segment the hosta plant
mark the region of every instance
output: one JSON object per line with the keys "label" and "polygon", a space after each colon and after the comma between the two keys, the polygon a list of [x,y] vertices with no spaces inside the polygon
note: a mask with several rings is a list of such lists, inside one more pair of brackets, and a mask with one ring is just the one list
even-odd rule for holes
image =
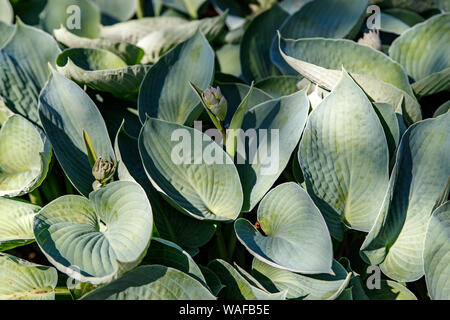
{"label": "hosta plant", "polygon": [[21,0],[1,0],[0,5],[0,299],[45,299],[296,300],[381,300],[450,299],[450,112],[450,15],[445,1],[425,1],[423,6],[410,5],[415,1],[377,1],[380,11],[371,17],[368,0],[254,1],[213,0],[157,1],[46,0],[34,8]]}

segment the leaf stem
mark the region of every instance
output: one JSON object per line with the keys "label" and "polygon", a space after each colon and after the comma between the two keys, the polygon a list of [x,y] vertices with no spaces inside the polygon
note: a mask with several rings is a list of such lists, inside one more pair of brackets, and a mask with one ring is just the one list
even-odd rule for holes
{"label": "leaf stem", "polygon": [[216,239],[217,247],[219,255],[220,258],[228,262],[229,260],[228,253],[225,242],[222,232],[222,228],[220,224],[218,224],[216,230]]}
{"label": "leaf stem", "polygon": [[37,205],[41,207],[43,206],[43,203],[42,196],[38,188],[36,188],[36,189],[29,193],[29,198],[31,203]]}

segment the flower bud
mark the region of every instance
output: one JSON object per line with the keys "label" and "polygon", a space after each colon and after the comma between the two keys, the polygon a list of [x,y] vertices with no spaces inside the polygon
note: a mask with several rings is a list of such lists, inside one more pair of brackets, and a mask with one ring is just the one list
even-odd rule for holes
{"label": "flower bud", "polygon": [[96,180],[102,182],[111,178],[115,171],[115,164],[112,162],[108,160],[103,159],[102,157],[98,157],[92,169],[92,173]]}
{"label": "flower bud", "polygon": [[382,44],[379,35],[378,30],[376,31],[370,30],[369,33],[364,33],[363,38],[358,39],[358,44],[365,45],[371,47],[376,50],[381,50],[382,48]]}
{"label": "flower bud", "polygon": [[219,87],[216,88],[210,87],[203,92],[202,97],[204,102],[208,108],[220,121],[224,121],[227,113],[227,102],[225,98],[222,94]]}

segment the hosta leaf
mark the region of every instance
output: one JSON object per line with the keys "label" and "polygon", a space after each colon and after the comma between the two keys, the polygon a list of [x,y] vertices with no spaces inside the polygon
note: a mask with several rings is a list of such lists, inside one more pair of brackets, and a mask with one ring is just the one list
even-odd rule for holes
{"label": "hosta leaf", "polygon": [[47,0],[9,0],[14,10],[14,14],[27,24],[35,26],[39,24],[39,16],[45,7]]}
{"label": "hosta leaf", "polygon": [[236,77],[240,77],[242,73],[241,65],[239,60],[240,50],[240,45],[232,44],[227,44],[222,47],[216,51],[216,55],[219,69],[223,73],[232,75]]}
{"label": "hosta leaf", "polygon": [[169,7],[173,8],[182,12],[190,15],[192,18],[196,19],[198,16],[198,12],[200,8],[206,1],[207,0],[161,0],[163,4]]}
{"label": "hosta leaf", "polygon": [[[298,60],[324,68],[332,70],[341,70],[342,66],[351,73],[360,74],[372,77],[384,82],[391,84],[412,95],[413,93],[406,74],[401,65],[397,63],[381,52],[364,45],[361,45],[350,40],[340,39],[328,39],[320,38],[291,40],[284,38],[280,38],[280,49],[285,55]],[[329,52],[335,52],[331,56]]]}
{"label": "hosta leaf", "polygon": [[188,20],[178,17],[146,17],[146,18],[134,20],[130,20],[125,22],[119,23],[109,26],[101,27],[100,38],[107,39],[113,41],[121,41],[135,44],[147,35],[153,32],[159,31],[166,28],[187,24]]}
{"label": "hosta leaf", "polygon": [[373,105],[375,110],[382,125],[386,138],[388,146],[390,158],[394,157],[396,149],[400,141],[401,134],[400,129],[399,120],[395,112],[393,107],[389,104],[383,103],[374,103]]}
{"label": "hosta leaf", "polygon": [[410,127],[403,136],[397,154],[396,162],[387,193],[382,207],[376,221],[361,248],[361,256],[373,265],[382,263],[381,268],[384,273],[391,278],[402,282],[414,281],[422,277],[424,271],[422,254],[428,220],[435,204],[445,186],[450,175],[449,153],[450,134],[448,130],[450,114],[448,113],[436,118],[424,120]]}
{"label": "hosta leaf", "polygon": [[195,129],[153,118],[147,118],[139,138],[139,149],[145,169],[155,188],[163,194],[174,205],[183,212],[195,218],[220,221],[232,221],[237,217],[241,209],[243,200],[242,189],[237,171],[230,157],[223,151],[221,147],[208,136]]}
{"label": "hosta leaf", "polygon": [[44,30],[50,33],[54,30],[60,28],[62,24],[73,33],[79,36],[91,38],[96,38],[99,36],[101,27],[100,20],[100,12],[98,7],[89,0],[47,0],[46,7],[40,16],[41,20],[40,23]]}
{"label": "hosta leaf", "polygon": [[[242,39],[241,45],[240,58],[244,78],[249,82],[254,80],[257,81],[271,76],[280,74],[277,68],[273,65],[269,54],[273,39],[283,20],[289,16],[287,12],[282,9],[279,5],[274,5],[272,8],[257,16],[250,24],[247,28]],[[260,31],[264,29],[264,33]]]}
{"label": "hosta leaf", "polygon": [[258,88],[262,90],[274,98],[277,98],[295,93],[295,92],[299,91],[297,84],[301,79],[297,76],[272,76],[257,82],[255,85]]}
{"label": "hosta leaf", "polygon": [[142,61],[144,63],[155,62],[170,49],[194,36],[198,32],[202,33],[208,41],[211,41],[217,37],[223,29],[225,24],[226,13],[216,17],[192,21],[185,24],[177,25],[151,32],[137,42],[137,46],[145,50],[145,55]]}
{"label": "hosta leaf", "polygon": [[210,289],[214,296],[218,296],[221,290],[225,287],[221,282],[218,276],[210,269],[201,265],[199,265],[199,266],[204,277]]}
{"label": "hosta leaf", "polygon": [[450,100],[444,103],[440,106],[438,108],[433,115],[434,119],[435,118],[443,114],[447,113],[450,109]]}
{"label": "hosta leaf", "polygon": [[35,28],[24,25],[20,20],[18,20],[12,37],[3,47],[0,51],[0,68],[2,71],[0,74],[0,95],[4,98],[6,106],[14,112],[22,115],[32,121],[39,124],[38,107],[38,99],[39,93],[44,86],[50,73],[47,64],[50,63],[54,65],[56,58],[60,51],[56,42],[47,34]]}
{"label": "hosta leaf", "polygon": [[291,155],[297,145],[306,122],[309,109],[309,104],[305,90],[294,94],[265,102],[250,109],[245,115],[242,125],[242,132],[238,136],[236,160],[244,194],[244,203],[242,211],[251,211],[275,182],[287,165]]}
{"label": "hosta leaf", "polygon": [[431,298],[435,300],[446,300],[450,299],[450,214],[450,202],[447,202],[434,211],[429,221],[425,241],[423,254],[425,275],[428,291]]}
{"label": "hosta leaf", "polygon": [[41,93],[39,107],[40,118],[45,131],[54,149],[55,154],[66,175],[81,194],[87,196],[92,189],[93,177],[83,136],[83,130],[88,134],[97,156],[110,161],[114,162],[114,154],[105,124],[96,106],[86,93],[73,82],[54,70],[51,78]]}
{"label": "hosta leaf", "polygon": [[38,245],[49,260],[59,270],[79,281],[97,284],[108,282],[136,266],[142,259],[148,247],[152,230],[152,211],[144,191],[137,183],[126,181],[116,181],[89,194],[89,199],[80,196],[68,195],[58,198],[41,209],[34,219],[34,232]]}
{"label": "hosta leaf", "polygon": [[34,215],[39,211],[40,207],[21,201],[3,198],[0,198],[0,251],[4,251],[12,249],[16,247],[28,244],[34,241],[34,237],[32,225]]}
{"label": "hosta leaf", "polygon": [[450,91],[450,67],[447,68],[440,71],[432,74],[412,84],[412,88],[415,94],[419,98],[438,93],[442,91]]}
{"label": "hosta leaf", "polygon": [[125,42],[117,41],[113,41],[105,39],[92,39],[78,36],[70,32],[66,28],[62,27],[53,31],[55,39],[59,42],[70,48],[81,48],[102,49],[107,50],[115,54],[128,64],[131,65],[138,64],[142,59],[144,55],[144,50],[132,44]]}
{"label": "hosta leaf", "polygon": [[206,286],[206,281],[199,267],[188,253],[176,244],[166,240],[158,238],[153,238],[147,253],[142,262],[144,264],[158,264],[174,268],[188,274]]}
{"label": "hosta leaf", "polygon": [[0,48],[11,38],[13,34],[15,29],[14,25],[11,25],[0,21]]}
{"label": "hosta leaf", "polygon": [[270,294],[267,290],[263,290],[257,286],[253,285],[241,274],[232,266],[223,260],[217,259],[212,261],[208,264],[208,268],[212,270],[218,276],[220,280],[225,286],[220,293],[221,298],[228,300],[285,300],[287,292],[286,291],[278,293]]}
{"label": "hosta leaf", "polygon": [[322,215],[309,196],[301,187],[294,183],[284,183],[271,190],[261,202],[258,209],[257,218],[264,235],[247,220],[240,218],[235,223],[236,235],[243,245],[258,259],[272,266],[286,270],[308,274],[321,273],[332,273],[332,245],[328,230]]}
{"label": "hosta leaf", "polygon": [[0,22],[11,23],[12,23],[14,18],[14,14],[13,9],[9,1],[10,0],[0,0]]}
{"label": "hosta leaf", "polygon": [[[302,6],[300,10],[290,16],[282,25],[280,29],[281,35],[287,39],[294,39],[315,37],[334,38],[353,38],[358,32],[362,24],[368,4],[369,0],[321,0],[319,1],[311,1]],[[289,74],[296,75],[295,71],[284,61],[279,53],[278,46],[278,38],[275,36],[272,42],[270,56],[274,64],[285,74]]]}
{"label": "hosta leaf", "polygon": [[369,100],[358,86],[347,73],[343,70],[341,80],[331,93],[310,114],[299,148],[299,162],[305,178],[307,190],[324,215],[331,233],[335,238],[340,239],[342,235],[342,222],[349,228],[364,231],[369,231],[375,220],[379,209],[383,200],[389,177],[388,167],[389,155],[387,142],[382,126]]}
{"label": "hosta leaf", "polygon": [[213,224],[189,217],[181,213],[168,204],[153,187],[148,178],[139,155],[138,144],[138,139],[130,136],[122,127],[117,134],[115,142],[115,150],[118,163],[118,176],[120,180],[137,181],[147,192],[152,208],[155,225],[161,237],[171,241],[185,248],[196,248],[205,245],[212,237],[215,232],[215,227]]}
{"label": "hosta leaf", "polygon": [[450,57],[448,53],[448,44],[450,41],[450,13],[446,13],[435,16],[411,28],[405,32],[393,42],[389,49],[389,55],[395,60],[402,64],[408,74],[416,81],[422,80],[426,77],[450,67]]}
{"label": "hosta leaf", "polygon": [[[406,92],[393,85],[369,76],[358,74],[352,74],[352,76],[357,83],[373,101],[383,103],[388,103],[396,107],[396,111],[402,114],[407,123],[413,123],[422,119],[421,108],[419,104],[415,98]],[[280,49],[282,56],[290,66],[307,79],[330,91],[336,87],[340,79],[341,72],[336,70],[331,70],[301,60],[286,54]]]}
{"label": "hosta leaf", "polygon": [[307,3],[313,1],[311,0],[283,0],[280,4],[281,7],[291,15],[298,11],[299,9]]}
{"label": "hosta leaf", "polygon": [[30,192],[39,186],[45,178],[48,171],[52,153],[51,145],[41,130],[23,117],[19,115],[11,115],[0,129],[0,196],[16,197]]}
{"label": "hosta leaf", "polygon": [[110,92],[116,97],[134,100],[137,95],[141,83],[146,73],[150,68],[150,66],[144,65],[137,65],[129,66],[114,53],[101,49],[74,48],[63,51],[57,58],[57,67],[58,71],[68,78],[80,84],[86,85],[98,91]]}
{"label": "hosta leaf", "polygon": [[382,279],[384,280],[380,280],[380,289],[375,288],[371,290],[367,289],[365,291],[366,296],[371,300],[417,300],[416,296],[405,286],[397,282],[390,280],[386,280]]}
{"label": "hosta leaf", "polygon": [[414,26],[415,24],[423,22],[425,19],[419,14],[413,11],[407,9],[397,8],[389,8],[382,11],[400,20],[406,24],[410,26]]}
{"label": "hosta leaf", "polygon": [[346,271],[338,262],[334,260],[332,267],[334,275],[325,274],[308,276],[273,267],[254,258],[252,268],[252,272],[259,281],[271,292],[277,292],[288,289],[287,299],[293,299],[302,298],[306,300],[331,300],[336,299],[347,286],[349,282],[351,274]]}
{"label": "hosta leaf", "polygon": [[136,1],[111,0],[92,0],[100,9],[102,16],[102,22],[110,22],[125,21],[131,18],[135,14],[136,8]]}
{"label": "hosta leaf", "polygon": [[385,13],[381,13],[380,16],[381,22],[381,26],[380,30],[386,32],[397,34],[399,35],[403,33],[405,30],[409,29],[410,26],[401,20],[395,17]]}
{"label": "hosta leaf", "polygon": [[184,124],[190,115],[195,109],[199,103],[197,95],[190,87],[189,82],[194,83],[201,88],[206,88],[212,81],[214,69],[214,54],[212,49],[202,34],[198,31],[194,36],[185,42],[178,45],[155,64],[146,75],[142,83],[138,100],[138,106],[141,122],[145,121],[146,115],[168,121]]}
{"label": "hosta leaf", "polygon": [[151,266],[141,266],[126,274],[122,277],[104,286],[89,293],[81,299],[85,300],[185,300],[213,300],[216,298],[199,281],[180,271],[172,268],[159,265],[153,265]]}
{"label": "hosta leaf", "polygon": [[54,300],[55,296],[54,290],[58,281],[57,271],[52,267],[38,265],[4,253],[0,253],[0,300]]}
{"label": "hosta leaf", "polygon": [[247,5],[242,2],[231,0],[211,0],[211,2],[217,12],[222,13],[227,10],[229,11],[226,19],[226,23],[230,30],[235,30],[243,26],[246,21],[245,16],[250,14],[251,12]]}

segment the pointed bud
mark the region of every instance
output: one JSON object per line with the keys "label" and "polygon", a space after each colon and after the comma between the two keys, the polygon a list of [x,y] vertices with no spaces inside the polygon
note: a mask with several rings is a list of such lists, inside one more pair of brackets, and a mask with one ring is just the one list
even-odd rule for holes
{"label": "pointed bud", "polygon": [[358,44],[364,45],[374,48],[372,49],[381,50],[382,48],[382,44],[379,35],[378,30],[374,31],[370,29],[369,33],[364,33],[363,38],[358,39]]}
{"label": "pointed bud", "polygon": [[92,173],[96,180],[102,182],[104,182],[110,179],[115,172],[115,164],[112,162],[108,160],[103,159],[102,157],[98,157],[94,164],[93,168],[92,169]]}
{"label": "pointed bud", "polygon": [[216,88],[210,87],[203,91],[202,97],[204,102],[208,108],[220,121],[224,121],[227,113],[227,102],[224,96],[223,96],[219,87]]}

